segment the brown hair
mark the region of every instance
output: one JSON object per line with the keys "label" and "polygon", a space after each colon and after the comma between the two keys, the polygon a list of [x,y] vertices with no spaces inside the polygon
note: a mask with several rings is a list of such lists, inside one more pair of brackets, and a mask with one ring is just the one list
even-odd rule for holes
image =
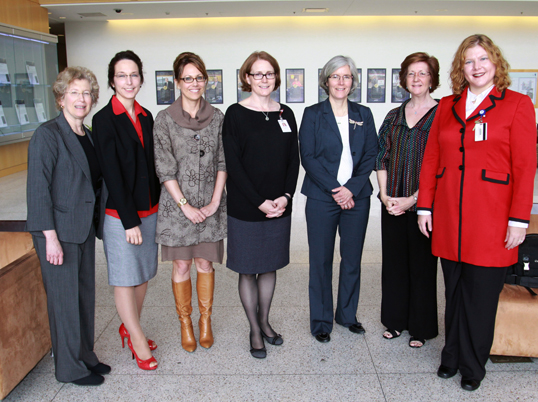
{"label": "brown hair", "polygon": [[117,52],[109,63],[108,68],[108,87],[112,89],[115,94],[116,90],[114,86],[115,67],[118,62],[122,60],[128,60],[133,61],[137,65],[139,72],[141,86],[144,82],[143,65],[141,60],[137,54],[130,50]]}
{"label": "brown hair", "polygon": [[451,85],[453,93],[457,95],[461,94],[469,84],[465,78],[463,71],[465,59],[465,54],[468,49],[476,46],[480,46],[486,51],[491,62],[496,66],[496,70],[494,78],[494,84],[498,91],[502,91],[511,85],[511,80],[509,76],[509,65],[498,46],[496,46],[490,38],[482,34],[476,34],[468,37],[461,43],[454,56],[450,73]]}
{"label": "brown hair", "polygon": [[202,59],[197,55],[191,52],[183,52],[177,56],[173,64],[174,78],[178,83],[186,65],[192,64],[199,70],[206,81],[208,80],[208,74],[204,63]]}
{"label": "brown hair", "polygon": [[60,72],[52,88],[55,99],[56,107],[57,110],[61,110],[60,102],[63,98],[70,84],[76,80],[86,80],[89,82],[91,90],[90,90],[92,101],[92,107],[95,106],[98,101],[99,95],[99,86],[96,78],[92,71],[84,67],[69,67]]}
{"label": "brown hair", "polygon": [[414,63],[423,62],[427,64],[431,79],[431,83],[429,89],[429,93],[434,92],[439,86],[439,63],[437,58],[428,54],[424,52],[417,52],[411,54],[407,56],[401,64],[401,69],[399,74],[400,84],[408,93],[409,91],[407,85],[407,77],[409,66]]}
{"label": "brown hair", "polygon": [[241,67],[239,73],[241,84],[241,89],[246,92],[251,92],[251,88],[250,84],[246,81],[246,76],[250,71],[254,63],[258,60],[264,60],[270,63],[274,70],[275,76],[275,85],[274,90],[277,90],[280,86],[281,82],[280,73],[280,68],[278,63],[274,57],[264,51],[256,51],[251,54],[245,61]]}

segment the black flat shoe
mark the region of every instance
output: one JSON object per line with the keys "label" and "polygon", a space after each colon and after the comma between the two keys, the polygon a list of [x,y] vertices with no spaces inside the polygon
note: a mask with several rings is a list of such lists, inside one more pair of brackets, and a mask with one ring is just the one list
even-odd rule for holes
{"label": "black flat shoe", "polygon": [[473,391],[479,388],[480,386],[480,381],[479,381],[472,379],[466,379],[462,377],[461,384],[462,389],[469,391]]}
{"label": "black flat shoe", "polygon": [[456,374],[458,370],[453,368],[450,368],[446,366],[442,365],[440,365],[437,372],[438,377],[445,379],[448,379],[452,377]]}
{"label": "black flat shoe", "polygon": [[266,354],[266,349],[265,347],[258,349],[252,347],[252,343],[251,346],[250,352],[253,357],[258,359],[262,359],[266,358],[267,352]]}
{"label": "black flat shoe", "polygon": [[92,367],[89,367],[87,364],[86,366],[91,372],[100,375],[105,375],[110,373],[111,372],[111,368],[110,366],[103,363],[98,363],[98,364]]}
{"label": "black flat shoe", "polygon": [[104,383],[105,380],[104,377],[98,374],[92,372],[91,374],[87,376],[70,382],[72,383],[81,386],[98,386]]}
{"label": "black flat shoe", "polygon": [[321,333],[316,335],[315,334],[315,338],[318,342],[322,343],[326,343],[330,341],[330,334],[328,333]]}
{"label": "black flat shoe", "polygon": [[276,334],[276,336],[272,337],[267,336],[263,331],[262,329],[261,332],[262,336],[269,344],[279,346],[283,344],[283,339],[281,335],[280,334]]}
{"label": "black flat shoe", "polygon": [[365,330],[362,324],[358,323],[356,324],[354,324],[348,327],[349,331],[350,331],[357,334],[364,334],[365,332]]}

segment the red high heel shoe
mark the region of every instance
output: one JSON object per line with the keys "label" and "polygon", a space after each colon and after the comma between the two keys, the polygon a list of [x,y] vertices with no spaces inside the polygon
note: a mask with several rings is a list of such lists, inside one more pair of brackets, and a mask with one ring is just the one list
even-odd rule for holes
{"label": "red high heel shoe", "polygon": [[130,338],[128,338],[128,346],[131,350],[133,359],[136,358],[136,361],[139,368],[145,370],[154,370],[158,367],[158,363],[153,366],[149,365],[154,362],[157,363],[157,362],[154,356],[146,360],[143,360],[139,359],[137,355],[131,342]]}
{"label": "red high heel shoe", "polygon": [[[123,323],[122,323],[119,328],[119,332],[122,342],[122,348],[124,348],[124,342],[125,338],[130,339],[130,335]],[[157,345],[153,340],[149,339],[148,340],[148,345],[150,350],[153,351],[157,349]]]}

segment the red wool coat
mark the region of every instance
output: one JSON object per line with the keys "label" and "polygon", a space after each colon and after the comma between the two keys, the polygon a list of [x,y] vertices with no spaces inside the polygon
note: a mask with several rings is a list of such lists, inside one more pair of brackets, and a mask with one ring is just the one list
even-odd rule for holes
{"label": "red wool coat", "polygon": [[[417,210],[433,210],[432,251],[434,255],[447,259],[481,266],[498,267],[508,266],[516,262],[518,249],[507,250],[504,243],[509,220],[528,223],[533,200],[533,185],[537,166],[536,151],[537,132],[534,107],[529,97],[510,90],[499,92],[495,87],[468,119],[465,119],[467,89],[460,95],[454,95],[443,98],[440,103],[429,136],[421,172]],[[481,110],[486,111],[482,121],[487,123],[487,141],[475,141],[474,127]]]}

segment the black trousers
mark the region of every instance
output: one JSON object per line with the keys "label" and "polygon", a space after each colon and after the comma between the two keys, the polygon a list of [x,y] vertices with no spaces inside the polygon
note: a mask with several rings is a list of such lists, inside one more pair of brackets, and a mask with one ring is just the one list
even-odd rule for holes
{"label": "black trousers", "polygon": [[92,367],[99,363],[94,351],[95,281],[95,233],[93,228],[84,244],[78,244],[61,242],[64,255],[64,261],[62,265],[55,266],[46,261],[46,241],[44,237],[33,236],[34,245],[40,261],[42,275],[47,298],[47,304],[51,337],[55,366],[55,374],[58,381],[69,382],[82,378],[90,374],[86,366]]}
{"label": "black trousers", "polygon": [[381,321],[387,328],[399,331],[408,330],[411,335],[420,339],[430,339],[438,336],[437,297],[436,292],[437,270],[437,258],[431,254],[431,240],[420,232],[417,222],[417,213],[408,211],[404,214],[399,216],[390,215],[381,203],[382,214],[382,292]]}
{"label": "black trousers", "polygon": [[451,368],[458,368],[463,378],[481,381],[485,376],[485,367],[493,342],[495,322],[499,296],[504,284],[507,267],[485,267],[441,259],[446,291],[446,301],[445,324],[446,339],[441,358],[441,364]]}

